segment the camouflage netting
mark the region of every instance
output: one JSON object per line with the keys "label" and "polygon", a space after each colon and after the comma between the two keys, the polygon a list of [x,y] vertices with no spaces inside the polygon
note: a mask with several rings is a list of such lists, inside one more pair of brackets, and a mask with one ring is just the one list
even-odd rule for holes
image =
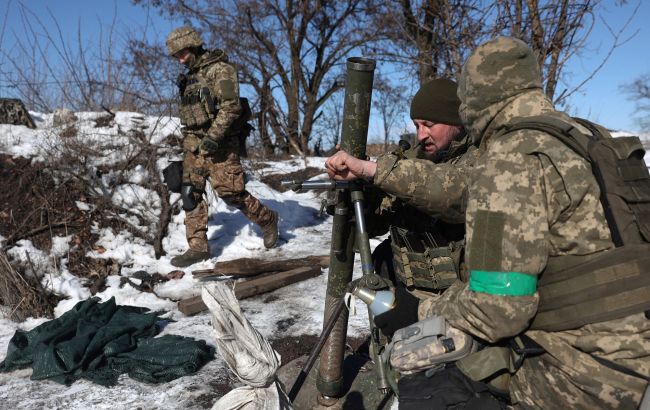
{"label": "camouflage netting", "polygon": [[0,124],[23,125],[33,129],[36,128],[35,124],[21,100],[17,99],[0,98]]}
{"label": "camouflage netting", "polygon": [[116,305],[114,297],[103,303],[96,297],[81,302],[57,319],[44,323],[29,331],[17,330],[10,341],[5,359],[0,365],[0,371],[5,372],[32,366],[32,380],[47,379],[68,385],[81,378],[106,386],[115,385],[120,374],[125,373],[137,380],[149,383],[167,382],[182,376],[194,373],[214,357],[214,349],[203,341],[175,335],[167,335],[153,338],[166,323],[155,313],[148,313],[146,308]]}

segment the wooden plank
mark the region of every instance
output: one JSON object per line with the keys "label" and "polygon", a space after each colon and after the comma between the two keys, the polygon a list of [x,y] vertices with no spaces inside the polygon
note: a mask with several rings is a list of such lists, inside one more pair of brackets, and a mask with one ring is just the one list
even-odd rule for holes
{"label": "wooden plank", "polygon": [[[235,295],[239,300],[275,290],[281,287],[304,280],[315,277],[321,274],[321,267],[317,265],[300,267],[287,271],[279,272],[235,283]],[[194,315],[207,309],[200,296],[201,295],[181,300],[177,304],[179,310],[186,315]]]}
{"label": "wooden plank", "polygon": [[279,260],[265,260],[254,258],[242,258],[229,261],[217,262],[213,269],[197,270],[191,272],[195,278],[203,278],[211,276],[237,276],[242,277],[255,276],[265,272],[269,272],[288,271],[299,267],[312,266],[329,267],[329,256],[322,256],[310,256],[302,258]]}
{"label": "wooden plank", "polygon": [[188,316],[194,315],[203,311],[207,309],[207,306],[203,302],[200,295],[181,300],[177,302],[177,306],[179,310],[184,314]]}

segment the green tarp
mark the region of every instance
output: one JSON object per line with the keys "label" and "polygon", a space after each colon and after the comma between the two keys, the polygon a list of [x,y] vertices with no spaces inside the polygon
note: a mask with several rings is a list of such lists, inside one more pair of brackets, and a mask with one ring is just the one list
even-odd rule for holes
{"label": "green tarp", "polygon": [[116,384],[120,374],[125,373],[137,380],[150,383],[162,383],[195,372],[214,357],[214,348],[203,341],[175,335],[167,335],[153,338],[167,322],[155,313],[149,313],[147,308],[116,305],[114,298],[102,303],[98,297],[79,302],[60,317],[42,324],[27,332],[18,329],[10,341],[5,359],[0,365],[0,371],[6,372],[32,365],[33,371],[32,380],[48,379],[64,384],[70,384],[81,377],[106,386]]}

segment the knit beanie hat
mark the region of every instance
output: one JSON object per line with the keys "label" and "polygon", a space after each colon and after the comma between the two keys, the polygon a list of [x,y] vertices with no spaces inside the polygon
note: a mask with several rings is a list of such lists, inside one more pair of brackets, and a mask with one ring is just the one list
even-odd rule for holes
{"label": "knit beanie hat", "polygon": [[460,100],[457,96],[457,84],[452,80],[440,78],[432,80],[422,85],[413,98],[410,110],[410,115],[411,119],[427,120],[432,122],[458,126],[462,125],[458,112],[460,104]]}

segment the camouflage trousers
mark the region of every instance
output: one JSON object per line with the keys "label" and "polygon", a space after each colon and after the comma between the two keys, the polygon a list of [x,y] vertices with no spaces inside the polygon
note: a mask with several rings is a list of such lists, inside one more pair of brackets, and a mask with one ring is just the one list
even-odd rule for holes
{"label": "camouflage trousers", "polygon": [[[183,182],[192,184],[195,188],[203,190],[207,179],[210,181],[210,185],[217,195],[227,204],[240,210],[251,221],[262,227],[272,222],[274,213],[245,189],[245,174],[238,155],[232,152],[228,153],[217,153],[213,155],[207,155],[186,151],[183,163]],[[195,209],[186,213],[185,218],[186,236],[190,249],[201,251],[208,251],[207,231],[208,217],[208,206],[202,194],[195,194],[199,203]]]}
{"label": "camouflage trousers", "polygon": [[[577,329],[558,332],[547,332],[539,330],[529,330],[525,334],[543,347],[546,353],[525,359],[521,368],[511,377],[509,388],[513,409],[636,409],[648,385],[646,379],[650,377],[650,321],[642,312],[619,319],[587,325]],[[617,370],[596,360],[595,356],[637,373],[640,377]],[[429,313],[427,305],[420,303],[419,320],[425,319]],[[440,296],[433,296],[429,299],[434,299]]]}

